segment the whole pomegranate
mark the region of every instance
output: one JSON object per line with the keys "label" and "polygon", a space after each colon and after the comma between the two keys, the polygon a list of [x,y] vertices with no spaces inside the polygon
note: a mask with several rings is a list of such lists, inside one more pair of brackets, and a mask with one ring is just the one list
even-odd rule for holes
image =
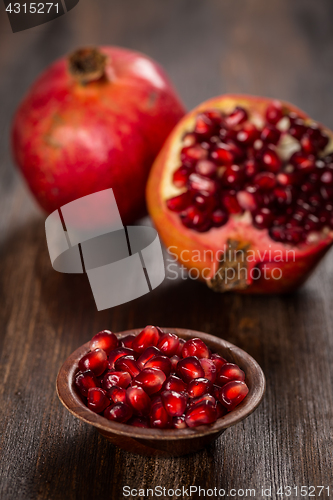
{"label": "whole pomegranate", "polygon": [[190,270],[191,278],[203,278],[212,289],[219,291],[231,290],[264,293],[290,292],[301,285],[332,244],[333,239],[333,133],[310,119],[306,114],[287,103],[260,97],[233,95],[225,95],[205,102],[183,118],[173,131],[156,160],[150,175],[147,188],[148,209],[165,244],[179,261]]}
{"label": "whole pomegranate", "polygon": [[86,195],[109,188],[113,189],[123,222],[127,224],[143,214],[145,209],[144,191],[149,171],[153,161],[171,130],[184,114],[183,106],[162,69],[152,60],[141,54],[117,47],[82,48],[73,54],[54,63],[40,76],[20,105],[14,119],[12,134],[12,146],[15,159],[39,204],[49,213],[69,202]]}

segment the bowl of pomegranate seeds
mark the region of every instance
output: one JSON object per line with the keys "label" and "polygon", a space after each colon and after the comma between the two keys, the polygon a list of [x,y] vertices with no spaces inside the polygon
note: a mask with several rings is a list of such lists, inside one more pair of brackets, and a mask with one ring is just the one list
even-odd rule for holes
{"label": "bowl of pomegranate seeds", "polygon": [[214,440],[228,428],[250,415],[261,402],[265,389],[265,377],[258,363],[246,352],[226,341],[208,334],[191,330],[148,326],[143,329],[136,329],[115,334],[107,330],[97,333],[91,340],[72,353],[60,369],[57,379],[57,392],[62,404],[75,416],[97,428],[102,435],[120,447],[135,453],[152,455],[179,456],[200,450]]}

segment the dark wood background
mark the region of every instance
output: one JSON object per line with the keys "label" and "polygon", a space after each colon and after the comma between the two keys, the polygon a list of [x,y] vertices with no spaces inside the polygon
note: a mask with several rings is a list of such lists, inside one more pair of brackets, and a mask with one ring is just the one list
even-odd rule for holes
{"label": "dark wood background", "polygon": [[[243,92],[278,97],[291,101],[333,129],[333,2],[329,0],[81,0],[80,4],[64,17],[29,31],[12,34],[2,4],[0,10],[0,380],[1,499],[122,499],[122,487],[145,488],[160,485],[168,488],[195,485],[208,488],[273,488],[272,498],[282,498],[275,493],[279,486],[323,485],[332,487],[333,371],[333,265],[331,251],[304,288],[294,295],[269,297],[217,295],[194,281],[169,281],[147,296],[113,309],[97,313],[87,279],[83,276],[59,274],[51,268],[44,231],[44,214],[36,207],[12,163],[8,142],[11,116],[23,94],[39,72],[55,58],[81,44],[118,44],[145,52],[164,65],[189,108],[209,97],[226,92]],[[117,331],[149,324],[197,329],[225,338],[249,352],[261,365],[267,378],[267,393],[261,406],[252,416],[223,435],[214,445],[198,454],[174,459],[144,458],[121,451],[110,444],[92,428],[74,418],[59,402],[55,390],[56,374],[66,357],[103,327]]]}

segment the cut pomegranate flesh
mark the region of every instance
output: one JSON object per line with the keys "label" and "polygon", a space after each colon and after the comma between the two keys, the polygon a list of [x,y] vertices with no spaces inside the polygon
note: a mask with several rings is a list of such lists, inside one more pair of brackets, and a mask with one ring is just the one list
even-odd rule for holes
{"label": "cut pomegranate flesh", "polygon": [[[158,327],[148,326],[136,336],[129,335],[118,341],[117,337],[106,330],[95,335],[89,345],[96,348],[82,357],[78,364],[80,371],[76,374],[74,383],[88,408],[96,413],[102,414],[109,420],[143,428],[174,429],[182,429],[211,424],[233,409],[247,396],[248,389],[244,381],[246,375],[236,364],[228,362],[217,353],[212,353],[206,344],[199,338],[193,338],[186,341],[171,333],[164,332]],[[108,356],[101,346],[103,345],[108,352]],[[110,350],[111,344],[115,347]]]}

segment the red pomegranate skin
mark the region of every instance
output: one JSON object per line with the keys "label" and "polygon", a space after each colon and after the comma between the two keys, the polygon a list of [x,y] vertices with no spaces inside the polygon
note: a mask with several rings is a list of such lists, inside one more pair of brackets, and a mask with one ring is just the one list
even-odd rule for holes
{"label": "red pomegranate skin", "polygon": [[89,194],[113,187],[123,223],[127,224],[145,213],[145,186],[151,165],[168,135],[184,113],[184,108],[163,70],[154,61],[139,53],[116,47],[102,47],[98,50],[107,57],[103,78],[83,84],[69,71],[69,58],[65,57],[55,62],[39,77],[21,103],[14,118],[12,132],[12,147],[15,160],[40,206],[49,214],[69,202]]}

